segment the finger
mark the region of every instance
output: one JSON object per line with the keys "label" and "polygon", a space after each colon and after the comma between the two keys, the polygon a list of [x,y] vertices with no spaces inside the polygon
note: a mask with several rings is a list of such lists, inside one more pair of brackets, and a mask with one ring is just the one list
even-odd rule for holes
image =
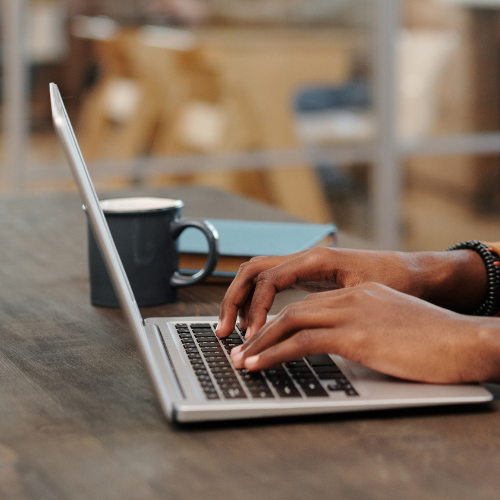
{"label": "finger", "polygon": [[216,335],[220,337],[224,337],[230,334],[234,328],[239,310],[246,300],[249,294],[253,292],[257,276],[264,270],[277,265],[282,262],[285,257],[264,257],[254,259],[242,265],[236,277],[229,287],[222,302],[221,307],[219,321],[216,330]]}
{"label": "finger", "polygon": [[248,320],[248,313],[253,297],[253,291],[251,292],[247,298],[242,306],[239,311],[239,327],[242,332],[247,332]]}
{"label": "finger", "polygon": [[[272,333],[275,328],[276,323],[283,325],[283,319],[285,315],[289,318],[294,312],[289,310],[308,309],[314,316],[314,312],[311,308],[311,302],[299,302],[288,306],[272,319],[257,332],[249,336],[248,333],[245,337],[246,343],[231,351],[232,357],[242,351],[246,351],[252,348],[251,352],[259,347],[263,337],[267,338],[269,343],[276,342],[280,339],[285,338],[278,333],[275,333],[276,337],[272,337]],[[331,310],[333,305],[331,298],[324,298],[326,299],[315,301],[314,304],[314,308],[323,308]],[[287,332],[292,335],[295,330],[291,329]],[[284,323],[289,323],[289,319],[285,319]],[[306,317],[302,321],[307,322]],[[301,328],[305,326],[303,325],[297,328]]]}
{"label": "finger", "polygon": [[307,282],[296,284],[295,283],[294,288],[306,291],[312,293],[317,293],[331,290],[335,290],[339,288],[335,282],[327,281],[321,282]]}
{"label": "finger", "polygon": [[[342,327],[352,319],[352,308],[357,306],[355,301],[359,300],[360,289],[353,288],[336,294],[315,294],[315,300],[304,301],[288,306],[243,345],[233,349],[230,354],[236,367],[242,367],[245,359],[289,337],[301,329],[324,327]],[[290,325],[295,322],[295,326]]]}
{"label": "finger", "polygon": [[334,347],[336,338],[341,334],[333,328],[322,328],[318,329],[312,329],[302,330],[291,337],[278,344],[272,346],[260,353],[252,356],[245,359],[244,367],[250,371],[264,370],[276,365],[301,358],[309,355],[335,351]]}
{"label": "finger", "polygon": [[291,307],[288,307],[268,324],[240,349],[231,352],[231,357],[236,368],[242,367],[247,358],[262,352],[292,336],[299,331],[312,328],[335,328],[336,326],[344,324],[344,314],[343,310],[331,310],[331,300],[326,300],[314,307],[310,306],[306,307],[301,303],[295,304]]}
{"label": "finger", "polygon": [[351,294],[359,288],[358,286],[355,287],[338,289],[318,292],[309,294],[304,298],[302,302],[307,304],[308,303],[320,300],[319,301],[339,298]]}
{"label": "finger", "polygon": [[252,333],[257,331],[266,323],[267,315],[272,306],[276,294],[291,287],[299,283],[319,279],[319,281],[324,281],[323,270],[321,264],[317,262],[319,255],[308,250],[297,254],[284,262],[259,274],[256,280],[255,285],[254,297],[250,308],[248,312],[248,328]]}
{"label": "finger", "polygon": [[[268,337],[276,330],[277,326],[288,329],[292,332],[296,330],[311,326],[317,327],[323,324],[328,325],[335,321],[338,325],[341,320],[345,321],[346,317],[346,310],[356,306],[355,302],[358,301],[360,296],[363,292],[360,288],[353,288],[334,291],[337,293],[317,293],[307,296],[303,301],[294,303],[287,306],[257,332],[252,337],[243,347],[247,349],[264,336]],[[333,311],[343,309],[342,315],[337,311],[335,317]],[[321,310],[322,315],[318,312]]]}

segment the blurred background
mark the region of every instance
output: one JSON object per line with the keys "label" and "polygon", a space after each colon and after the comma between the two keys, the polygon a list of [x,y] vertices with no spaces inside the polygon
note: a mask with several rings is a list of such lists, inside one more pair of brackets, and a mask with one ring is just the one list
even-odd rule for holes
{"label": "blurred background", "polygon": [[342,246],[415,250],[440,249],[464,239],[500,240],[500,0],[17,0],[3,0],[1,15],[1,104],[4,118],[1,135],[0,192],[4,197],[17,192],[53,192],[75,189],[52,128],[48,84],[58,83],[97,189],[112,191],[138,186],[206,185],[269,203],[308,221],[335,222],[346,236]]}

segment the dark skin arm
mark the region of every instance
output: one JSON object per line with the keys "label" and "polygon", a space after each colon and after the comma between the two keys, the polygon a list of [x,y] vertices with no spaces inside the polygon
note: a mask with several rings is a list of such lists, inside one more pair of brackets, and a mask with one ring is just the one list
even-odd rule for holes
{"label": "dark skin arm", "polygon": [[[486,274],[481,259],[472,251],[409,254],[389,252],[368,252],[328,249],[316,249],[293,256],[257,259],[243,267],[227,293],[222,306],[218,335],[225,336],[233,329],[238,311],[242,328],[247,327],[247,343],[231,353],[235,367],[258,370],[310,354],[326,352],[337,354],[387,374],[412,380],[439,383],[500,380],[500,319],[465,316],[451,310],[466,311],[477,306],[483,299],[486,288]],[[332,290],[313,294],[304,301],[286,307],[276,318],[265,324],[267,314],[276,293],[291,286]]]}
{"label": "dark skin arm", "polygon": [[239,314],[241,328],[250,336],[263,326],[276,294],[293,286],[314,292],[351,287],[370,282],[375,282],[446,308],[461,312],[469,312],[482,303],[486,290],[486,272],[482,260],[475,252],[468,250],[448,252],[420,252],[412,253],[363,251],[327,248],[316,248],[296,254],[279,257],[266,257],[256,258],[242,265],[237,276],[230,286],[222,303],[217,335],[226,337],[232,330]]}

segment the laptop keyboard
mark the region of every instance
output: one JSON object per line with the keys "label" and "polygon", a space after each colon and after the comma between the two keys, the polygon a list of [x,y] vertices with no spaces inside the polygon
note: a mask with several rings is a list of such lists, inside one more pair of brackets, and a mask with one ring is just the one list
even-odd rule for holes
{"label": "laptop keyboard", "polygon": [[217,339],[214,330],[217,324],[202,323],[182,324],[175,325],[178,334],[195,373],[207,399],[250,399],[328,397],[330,392],[343,392],[348,396],[359,396],[347,378],[327,354],[313,355],[293,361],[259,372],[250,372],[244,369],[235,370],[228,356],[233,348],[244,343],[243,336],[237,327],[227,338]]}

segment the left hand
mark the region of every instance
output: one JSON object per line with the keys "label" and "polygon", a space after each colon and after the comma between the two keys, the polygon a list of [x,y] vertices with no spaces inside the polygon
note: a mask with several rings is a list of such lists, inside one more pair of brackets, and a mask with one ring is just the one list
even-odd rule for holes
{"label": "left hand", "polygon": [[[243,346],[233,349],[231,355],[235,368],[246,368],[250,370],[263,370],[279,363],[286,362],[312,354],[327,353],[336,354],[388,375],[410,380],[432,383],[458,383],[498,378],[499,363],[479,340],[482,318],[461,315],[376,283],[368,283],[350,288],[313,294],[301,302],[291,304],[254,334]],[[492,318],[485,318],[490,326]]]}

